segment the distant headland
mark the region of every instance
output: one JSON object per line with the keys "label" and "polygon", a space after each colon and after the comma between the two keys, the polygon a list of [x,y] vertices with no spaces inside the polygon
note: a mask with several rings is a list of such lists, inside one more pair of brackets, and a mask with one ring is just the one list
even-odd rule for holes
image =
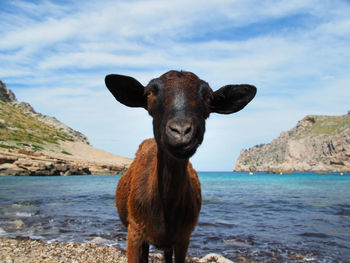
{"label": "distant headland", "polygon": [[350,111],[348,114],[339,116],[331,116],[309,115],[300,120],[295,127],[288,131],[284,132],[270,143],[266,144],[257,145],[247,150],[242,150],[235,164],[234,171],[261,171],[273,173],[312,172],[320,173],[339,172],[350,172]]}

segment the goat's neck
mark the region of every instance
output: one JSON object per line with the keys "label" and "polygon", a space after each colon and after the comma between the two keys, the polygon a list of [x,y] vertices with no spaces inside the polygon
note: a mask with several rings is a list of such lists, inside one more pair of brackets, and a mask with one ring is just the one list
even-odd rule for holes
{"label": "goat's neck", "polygon": [[175,201],[173,202],[179,201],[176,199],[182,198],[183,194],[186,190],[189,183],[189,178],[187,170],[187,166],[189,161],[188,159],[177,159],[164,152],[158,148],[157,165],[157,180],[159,192],[164,201],[169,202]]}

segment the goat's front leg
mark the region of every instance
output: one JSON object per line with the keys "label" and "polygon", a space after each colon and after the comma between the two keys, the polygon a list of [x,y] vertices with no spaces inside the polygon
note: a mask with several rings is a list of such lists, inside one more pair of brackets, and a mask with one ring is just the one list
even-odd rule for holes
{"label": "goat's front leg", "polygon": [[174,251],[175,251],[175,262],[178,263],[184,263],[185,261],[187,251],[189,243],[189,237],[182,240],[178,243],[176,243]]}
{"label": "goat's front leg", "polygon": [[142,261],[140,262],[144,263],[148,263],[149,249],[149,243],[145,241],[142,244],[141,256],[140,257]]}
{"label": "goat's front leg", "polygon": [[172,247],[171,249],[165,250],[164,251],[164,255],[165,263],[172,263],[173,251]]}
{"label": "goat's front leg", "polygon": [[136,224],[129,224],[128,228],[127,241],[127,255],[128,263],[148,263],[149,246],[148,242],[144,239],[143,228],[139,226]]}

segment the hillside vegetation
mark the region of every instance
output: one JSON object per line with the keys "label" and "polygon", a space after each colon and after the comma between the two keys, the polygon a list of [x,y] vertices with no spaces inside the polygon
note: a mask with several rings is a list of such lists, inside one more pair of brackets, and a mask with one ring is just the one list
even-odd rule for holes
{"label": "hillside vegetation", "polygon": [[28,113],[23,113],[23,109],[16,104],[11,104],[1,101],[0,102],[0,147],[7,148],[16,149],[26,148],[34,150],[42,150],[46,148],[56,149],[59,144],[59,141],[74,141],[73,136],[63,131],[63,129],[57,129],[53,126],[42,122]]}
{"label": "hillside vegetation", "polygon": [[0,175],[60,175],[83,174],[104,174],[121,173],[127,169],[131,162],[130,159],[109,153],[91,146],[86,136],[79,132],[69,127],[55,118],[38,113],[27,103],[17,101],[15,94],[0,81]]}
{"label": "hillside vegetation", "polygon": [[60,141],[78,141],[89,144],[86,136],[74,130],[57,120],[56,118],[36,113],[29,103],[22,102],[18,102],[14,93],[6,87],[4,83],[0,81],[0,147],[10,149],[23,149],[37,151],[48,150],[48,151],[65,153],[65,151],[60,148]]}
{"label": "hillside vegetation", "polygon": [[310,136],[329,135],[333,135],[341,133],[346,129],[350,128],[350,114],[339,116],[324,116],[310,115],[305,117],[299,124],[296,129],[292,129],[290,132],[291,137],[295,136],[293,137],[300,139]]}

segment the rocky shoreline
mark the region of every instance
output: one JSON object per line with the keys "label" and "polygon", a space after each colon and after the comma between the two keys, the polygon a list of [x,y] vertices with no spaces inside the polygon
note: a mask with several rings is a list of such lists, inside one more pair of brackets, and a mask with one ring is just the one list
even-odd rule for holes
{"label": "rocky shoreline", "polygon": [[[41,263],[75,262],[88,263],[92,262],[115,263],[127,263],[125,251],[121,251],[111,246],[101,246],[92,242],[84,243],[71,242],[61,243],[56,242],[46,243],[40,240],[25,238],[10,238],[0,237],[0,262],[32,263],[43,262]],[[187,258],[185,263],[233,263],[233,262],[217,254],[209,254],[201,259],[197,258]],[[163,258],[161,254],[151,254],[149,262],[152,263],[159,263],[163,262]],[[248,261],[243,261],[248,263]]]}
{"label": "rocky shoreline", "polygon": [[0,148],[0,176],[62,176],[77,175],[100,174],[120,174],[125,172],[129,165],[130,161],[125,158],[123,161],[117,160],[115,162],[106,160],[84,160],[73,156],[69,157],[65,157],[61,155],[50,153],[36,152],[28,150],[20,149],[13,150]]}

